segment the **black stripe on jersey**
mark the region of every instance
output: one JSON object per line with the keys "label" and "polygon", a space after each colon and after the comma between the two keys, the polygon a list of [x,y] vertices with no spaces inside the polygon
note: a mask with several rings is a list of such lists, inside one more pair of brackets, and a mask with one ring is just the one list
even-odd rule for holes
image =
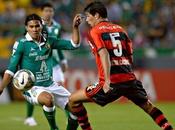
{"label": "black stripe on jersey", "polygon": [[131,65],[124,65],[116,66],[118,65],[114,66],[111,66],[111,70],[110,74],[115,74],[128,73],[133,72],[132,67]]}
{"label": "black stripe on jersey", "polygon": [[[127,41],[128,39],[128,38],[126,34],[122,32],[118,32],[119,34],[119,37],[115,37],[115,40],[121,40],[122,41],[123,40]],[[111,38],[109,34],[111,33],[109,32],[105,32],[107,33],[102,33],[101,36],[103,41],[110,40],[111,40]],[[115,32],[114,31],[114,33],[115,33]],[[117,32],[116,32],[116,33],[117,33]]]}
{"label": "black stripe on jersey", "polygon": [[[122,53],[121,57],[128,57],[129,56],[126,50],[124,49],[122,49]],[[108,51],[110,55],[110,57],[116,57],[115,53],[114,55],[114,50],[112,49],[108,49]]]}
{"label": "black stripe on jersey", "polygon": [[102,33],[101,36],[103,41],[110,40],[111,40],[109,33]]}

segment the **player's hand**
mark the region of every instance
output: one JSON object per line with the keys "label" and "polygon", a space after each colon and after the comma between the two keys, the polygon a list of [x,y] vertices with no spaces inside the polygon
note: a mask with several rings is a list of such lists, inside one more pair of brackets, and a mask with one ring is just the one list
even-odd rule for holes
{"label": "player's hand", "polygon": [[109,82],[105,82],[103,86],[103,90],[105,94],[106,93],[110,92],[113,88],[110,87],[110,83]]}
{"label": "player's hand", "polygon": [[77,27],[76,28],[81,24],[84,17],[82,17],[82,14],[78,14],[74,17],[73,22],[73,27]]}

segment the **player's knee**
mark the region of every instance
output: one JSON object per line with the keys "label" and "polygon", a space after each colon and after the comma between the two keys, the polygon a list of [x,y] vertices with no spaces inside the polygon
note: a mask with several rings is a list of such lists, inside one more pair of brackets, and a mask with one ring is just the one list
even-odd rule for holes
{"label": "player's knee", "polygon": [[40,104],[44,105],[48,107],[52,107],[54,103],[53,104],[54,100],[53,96],[49,93],[44,93],[39,97],[40,103]]}
{"label": "player's knee", "polygon": [[69,99],[69,106],[74,107],[78,106],[79,104],[80,103],[76,102],[76,98],[74,96],[70,96]]}
{"label": "player's knee", "polygon": [[69,105],[72,106],[75,102],[74,103],[74,99],[71,95],[69,98]]}
{"label": "player's knee", "polygon": [[45,102],[45,106],[51,107],[52,105],[53,107],[53,102],[54,100],[52,95],[50,94],[46,96]]}

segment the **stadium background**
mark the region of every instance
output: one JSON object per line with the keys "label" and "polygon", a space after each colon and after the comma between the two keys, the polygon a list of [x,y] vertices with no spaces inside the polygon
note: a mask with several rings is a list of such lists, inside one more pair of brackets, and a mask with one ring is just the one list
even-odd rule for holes
{"label": "stadium background", "polygon": [[[109,18],[110,20],[123,26],[127,31],[133,41],[134,51],[135,72],[138,78],[142,81],[149,96],[152,101],[175,101],[175,52],[175,0],[103,0],[107,6]],[[40,14],[40,7],[43,2],[47,2],[49,0],[0,0],[0,73],[2,75],[7,66],[12,47],[16,38],[24,34],[24,20],[26,15],[30,13],[36,13]],[[65,51],[66,57],[68,58],[69,68],[65,75],[66,79],[66,87],[72,92],[97,80],[95,63],[92,55],[90,52],[86,42],[87,26],[84,22],[81,26],[82,44],[79,50],[73,51]],[[92,0],[50,0],[55,6],[55,20],[59,22],[62,25],[63,33],[62,37],[67,39],[70,38],[71,26],[73,16],[78,12],[82,12],[83,6]],[[0,98],[1,103],[18,100],[23,100],[19,92],[9,85]]]}

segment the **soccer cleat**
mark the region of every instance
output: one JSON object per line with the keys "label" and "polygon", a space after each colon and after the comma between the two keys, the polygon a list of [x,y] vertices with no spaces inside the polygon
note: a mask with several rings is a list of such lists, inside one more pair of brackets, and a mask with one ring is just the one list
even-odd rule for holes
{"label": "soccer cleat", "polygon": [[25,119],[24,124],[30,126],[36,126],[37,124],[37,123],[33,117],[29,117]]}

